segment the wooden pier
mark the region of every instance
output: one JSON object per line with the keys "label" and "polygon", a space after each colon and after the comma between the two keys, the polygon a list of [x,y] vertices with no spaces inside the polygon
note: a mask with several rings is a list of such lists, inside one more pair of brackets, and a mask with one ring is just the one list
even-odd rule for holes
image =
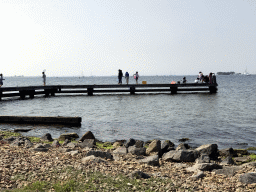
{"label": "wooden pier", "polygon": [[164,92],[168,93],[175,94],[182,92],[199,92],[203,91],[205,92],[216,93],[218,84],[216,83],[211,84],[205,83],[184,83],[179,84],[127,84],[129,85],[124,84],[120,85],[116,84],[106,85],[108,84],[100,85],[58,85],[38,86],[16,87],[0,87],[0,101],[3,98],[14,97],[18,97],[24,100],[27,96],[30,98],[34,98],[35,95],[52,96],[56,94],[79,94],[84,93],[91,96],[95,93],[128,93],[133,94],[145,92]]}

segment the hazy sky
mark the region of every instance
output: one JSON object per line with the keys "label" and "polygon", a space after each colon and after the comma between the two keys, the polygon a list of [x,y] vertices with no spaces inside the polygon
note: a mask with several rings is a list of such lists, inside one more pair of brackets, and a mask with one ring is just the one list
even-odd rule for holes
{"label": "hazy sky", "polygon": [[36,76],[40,75],[45,68],[47,76],[116,75],[119,68],[132,74],[139,70],[139,75],[194,75],[201,71],[205,73],[221,71],[245,72],[246,66],[249,73],[256,73],[256,0],[250,0],[86,0],[0,0],[0,18],[1,28],[0,32],[1,64],[0,72],[7,76],[15,75]]}

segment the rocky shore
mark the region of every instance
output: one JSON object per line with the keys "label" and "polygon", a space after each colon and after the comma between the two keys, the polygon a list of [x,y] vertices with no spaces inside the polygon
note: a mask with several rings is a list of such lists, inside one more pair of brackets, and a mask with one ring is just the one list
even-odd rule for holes
{"label": "rocky shore", "polygon": [[247,150],[238,150],[230,148],[219,150],[217,144],[206,144],[192,150],[187,144],[182,143],[176,147],[171,141],[166,141],[154,140],[146,142],[132,139],[119,141],[113,143],[107,142],[104,143],[97,140],[90,130],[79,139],[76,133],[70,133],[61,135],[58,139],[53,140],[50,134],[46,134],[40,138],[34,138],[24,137],[21,135],[11,136],[10,132],[1,131],[0,146],[1,151],[0,160],[0,187],[1,191],[22,191],[103,191],[256,191],[256,169],[255,155],[248,154]]}

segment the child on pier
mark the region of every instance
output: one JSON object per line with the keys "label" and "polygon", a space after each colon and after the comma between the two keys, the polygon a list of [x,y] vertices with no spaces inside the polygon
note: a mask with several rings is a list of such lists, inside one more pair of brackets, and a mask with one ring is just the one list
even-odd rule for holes
{"label": "child on pier", "polygon": [[45,72],[42,72],[43,84],[45,87],[46,83],[46,77]]}

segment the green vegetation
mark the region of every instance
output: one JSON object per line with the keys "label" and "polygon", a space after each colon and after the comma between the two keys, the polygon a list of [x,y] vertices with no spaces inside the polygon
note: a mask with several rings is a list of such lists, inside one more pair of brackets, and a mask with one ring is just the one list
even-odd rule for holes
{"label": "green vegetation", "polygon": [[248,148],[247,149],[247,150],[256,151],[256,147],[250,147]]}
{"label": "green vegetation", "polygon": [[[58,173],[56,173],[58,180],[52,180],[53,182],[40,181],[36,181],[20,189],[8,190],[5,191],[22,192],[29,192],[36,191],[40,192],[46,191],[53,190],[57,192],[86,191],[146,191],[155,191],[159,189],[159,187],[166,187],[171,188],[173,185],[169,178],[165,179],[160,178],[138,179],[132,179],[123,175],[112,176],[110,175],[104,175],[99,172],[87,171],[89,172],[84,172],[81,170],[75,170],[72,168],[68,168],[63,170]],[[61,179],[60,176],[65,173],[69,177],[65,180]],[[176,187],[182,188],[182,186],[175,186]]]}
{"label": "green vegetation", "polygon": [[251,161],[256,161],[256,154],[250,154]]}
{"label": "green vegetation", "polygon": [[12,136],[16,137],[21,136],[21,134],[16,132],[8,131],[0,131],[0,135],[4,138],[7,138]]}
{"label": "green vegetation", "polygon": [[106,142],[104,143],[100,142],[96,142],[96,144],[97,148],[102,149],[113,149],[114,148],[111,142]]}

